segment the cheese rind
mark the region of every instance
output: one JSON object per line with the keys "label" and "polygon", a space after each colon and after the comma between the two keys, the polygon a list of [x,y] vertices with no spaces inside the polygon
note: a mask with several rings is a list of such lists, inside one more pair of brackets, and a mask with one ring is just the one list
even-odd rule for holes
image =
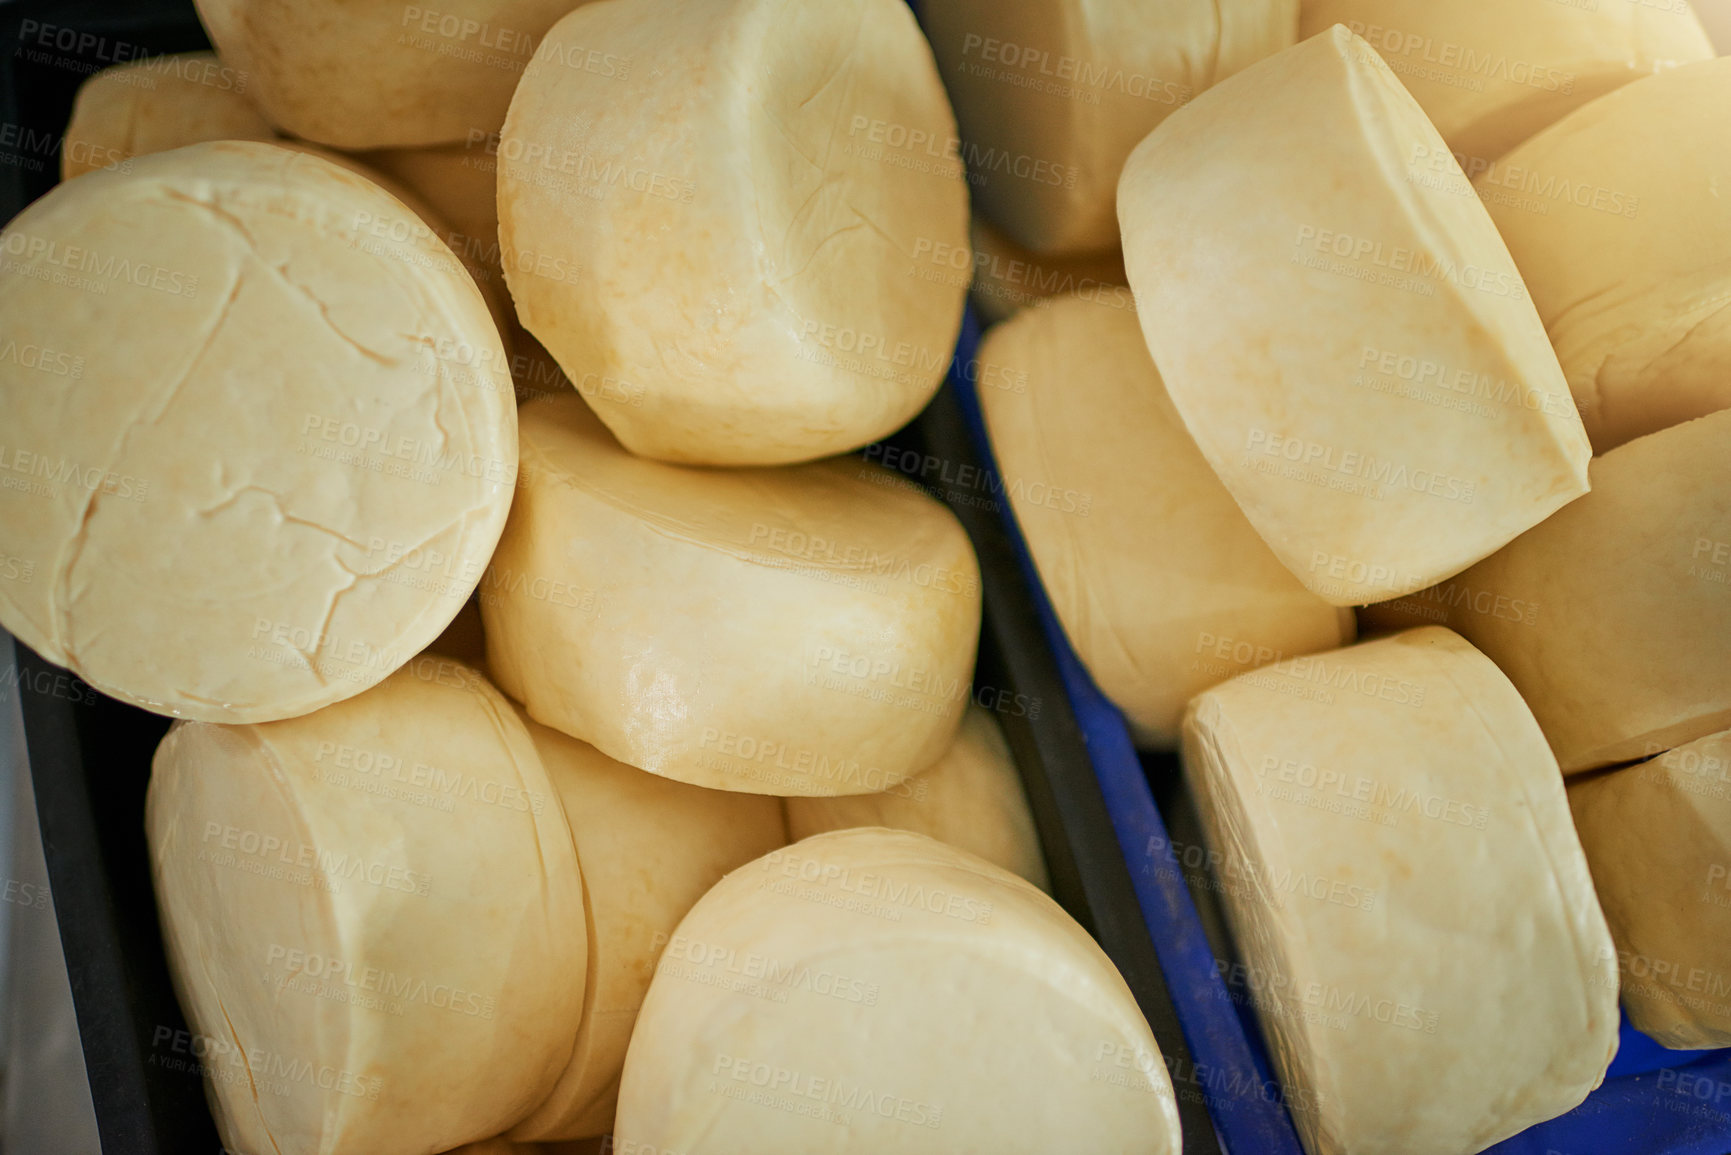
{"label": "cheese rind", "polygon": [[[1174,1155],[1181,1147],[1173,1090],[1156,1043],[1125,982],[1093,940],[1045,894],[989,863],[918,834],[878,828],[819,834],[728,874],[682,921],[656,972],[627,1056],[615,1142],[620,1149],[750,1151],[764,1155],[806,1155],[812,1151],[936,1153],[1033,1150]],[[756,960],[756,973],[736,978],[732,960]]]}
{"label": "cheese rind", "polygon": [[169,150],[193,143],[218,140],[275,140],[276,134],[245,95],[246,77],[222,65],[213,52],[200,52],[158,56],[101,69],[80,85],[59,151],[62,181],[96,169],[121,167],[131,157]]}
{"label": "cheese rind", "polygon": [[966,534],[950,511],[899,476],[852,457],[780,469],[702,470],[644,460],[621,449],[577,395],[534,400],[521,408],[523,465],[516,503],[481,590],[490,666],[500,685],[535,718],[636,767],[703,787],[767,794],[826,795],[879,792],[926,768],[948,747],[968,696],[982,607],[978,566]]}
{"label": "cheese rind", "polygon": [[1255,1005],[1299,1132],[1310,1155],[1373,1151],[1436,1155],[1476,1151],[1576,1105],[1599,1083],[1616,1047],[1618,1021],[1611,947],[1552,755],[1517,692],[1491,663],[1449,630],[1428,628],[1260,670],[1204,692],[1191,706],[1185,722],[1184,764],[1211,847],[1224,861],[1226,908],[1242,959],[1243,996]]}

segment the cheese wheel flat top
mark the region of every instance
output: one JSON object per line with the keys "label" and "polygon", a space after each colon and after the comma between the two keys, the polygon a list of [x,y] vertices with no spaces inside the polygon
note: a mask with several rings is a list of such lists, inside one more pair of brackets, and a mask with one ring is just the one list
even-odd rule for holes
{"label": "cheese wheel flat top", "polygon": [[0,553],[22,560],[24,579],[0,582],[0,621],[25,643],[112,695],[160,713],[216,721],[260,721],[302,714],[372,686],[438,635],[475,586],[504,522],[516,475],[515,409],[503,350],[476,286],[431,229],[380,188],[321,159],[268,144],[221,142],[132,159],[129,170],[89,173],[27,208],[0,236],[0,311],[9,321],[0,350]]}
{"label": "cheese wheel flat top", "polygon": [[1258,532],[1306,586],[1339,606],[1389,599],[1455,574],[1586,491],[1589,445],[1542,325],[1494,226],[1432,126],[1381,58],[1364,41],[1338,26],[1227,80],[1168,118],[1138,147],[1125,168],[1118,201],[1128,271],[1149,348],[1190,433]]}
{"label": "cheese wheel flat top", "polygon": [[[919,834],[870,828],[818,835],[741,867],[715,886],[679,925],[684,950],[676,970],[670,947],[646,998],[626,1061],[615,1142],[620,1150],[751,1151],[760,1155],[1046,1151],[1163,1155],[1181,1150],[1178,1115],[1164,1061],[1130,991],[1098,945],[1046,895],[997,867]],[[737,979],[729,967],[755,958],[758,973]]]}
{"label": "cheese wheel flat top", "polygon": [[63,181],[96,169],[121,167],[128,158],[213,140],[273,140],[277,135],[246,96],[246,76],[221,64],[214,53],[199,52],[159,56],[106,68],[90,76],[79,88],[61,146],[61,174]]}

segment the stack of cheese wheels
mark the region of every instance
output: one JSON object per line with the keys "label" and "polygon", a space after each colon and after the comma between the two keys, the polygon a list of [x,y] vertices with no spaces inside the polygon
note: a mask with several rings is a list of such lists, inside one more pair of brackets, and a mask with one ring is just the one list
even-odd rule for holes
{"label": "stack of cheese wheels", "polygon": [[1724,210],[1724,189],[1731,184],[1731,151],[1699,145],[1723,132],[1723,110],[1731,104],[1731,59],[1718,59],[1664,72],[1593,102],[1524,144],[1477,178],[1476,186],[1507,243],[1553,340],[1595,450],[1602,453],[1628,440],[1731,405],[1731,312],[1724,305],[1731,288],[1731,215]]}
{"label": "stack of cheese wheels", "polygon": [[1126,264],[1147,343],[1186,427],[1258,532],[1306,586],[1338,606],[1385,600],[1450,577],[1585,492],[1589,445],[1547,337],[1497,232],[1470,189],[1420,180],[1423,155],[1446,155],[1446,146],[1387,65],[1360,39],[1338,26],[1224,82],[1163,122],[1131,155],[1118,193]]}
{"label": "stack of cheese wheels", "polygon": [[889,790],[875,794],[785,799],[788,836],[795,841],[831,831],[859,827],[881,827],[918,832],[980,857],[1050,892],[1051,886],[1026,793],[1000,727],[992,713],[977,704],[968,707],[951,748],[929,768]]}
{"label": "stack of cheese wheels", "polygon": [[[685,463],[739,465],[799,462],[855,449],[900,427],[924,406],[944,376],[960,321],[966,286],[920,274],[931,247],[967,248],[967,194],[960,161],[941,151],[955,127],[928,48],[902,0],[839,0],[790,6],[777,0],[618,0],[577,9],[552,28],[515,92],[499,149],[499,214],[506,273],[520,318],[575,382],[617,382],[620,392],[585,395],[603,421],[632,452]],[[596,54],[635,61],[628,75],[611,75],[576,64]]]}
{"label": "stack of cheese wheels", "polygon": [[883,469],[854,458],[781,469],[710,471],[664,464],[629,455],[616,443],[576,395],[532,401],[521,409],[523,470],[509,522],[481,591],[490,667],[501,686],[536,718],[628,764],[699,786],[787,796],[882,792],[926,768],[948,747],[967,699],[981,612],[978,566],[965,533],[950,510]]}
{"label": "stack of cheese wheels", "polygon": [[1504,0],[1303,0],[1300,36],[1307,39],[1341,23],[1379,52],[1422,107],[1468,174],[1475,175],[1514,146],[1581,105],[1662,68],[1713,57],[1713,47],[1687,2],[1544,3]]}
{"label": "stack of cheese wheels", "polygon": [[0,360],[0,397],[11,453],[28,452],[40,481],[0,490],[0,553],[32,563],[42,579],[0,584],[0,625],[104,691],[158,712],[214,721],[263,721],[305,713],[373,686],[438,635],[476,586],[504,523],[516,476],[515,408],[500,339],[473,281],[429,228],[380,187],[320,158],[262,143],[199,143],[76,178],[30,207],[0,234],[0,313],[41,356]]}
{"label": "stack of cheese wheels", "polygon": [[1200,92],[1249,64],[1295,43],[1299,0],[1020,0],[929,0],[921,9],[966,142],[959,150],[977,182],[974,194],[986,215],[1024,246],[1044,254],[1072,254],[1116,248],[1119,239],[1113,200],[1121,168],[1134,146],[1171,113]]}
{"label": "stack of cheese wheels", "polygon": [[[1117,251],[1071,257],[1043,257],[1026,250],[977,215],[971,221],[970,236],[973,246],[971,299],[977,313],[987,324],[1003,321],[1022,308],[1059,296],[1076,295],[1121,309],[1134,307],[1120,255]],[[969,276],[966,251],[932,251],[929,257],[935,269],[948,275]]]}
{"label": "stack of cheese wheels", "polygon": [[1198,696],[1185,719],[1184,762],[1211,843],[1232,878],[1250,881],[1226,891],[1226,906],[1249,988],[1297,1126],[1311,1155],[1376,1151],[1445,1155],[1474,1152],[1575,1106],[1599,1083],[1616,1047],[1618,1022],[1613,954],[1553,757],[1521,698],[1493,664],[1448,630],[1426,628],[1241,676]]}
{"label": "stack of cheese wheels", "polygon": [[61,145],[61,174],[63,181],[96,169],[119,167],[130,157],[174,149],[190,143],[219,140],[273,140],[277,136],[246,95],[246,77],[221,64],[213,53],[203,52],[154,57],[101,70],[80,85]]}
{"label": "stack of cheese wheels", "polygon": [[569,828],[532,741],[508,702],[468,666],[428,656],[417,659],[363,695],[300,718],[240,727],[186,722],[169,731],[154,759],[146,821],[163,936],[182,1009],[215,1060],[207,1083],[224,1144],[236,1152],[321,1152],[330,1155],[420,1155],[500,1133],[547,1095],[571,1055],[584,1002],[587,951],[583,888]]}
{"label": "stack of cheese wheels", "polygon": [[521,1140],[571,1139],[602,1135],[612,1130],[621,1071],[632,1029],[658,960],[681,957],[672,935],[681,918],[727,872],[784,845],[786,838],[779,803],[773,797],[706,790],[665,779],[616,762],[584,743],[530,721],[529,730],[568,818],[582,867],[590,929],[588,971],[582,1023],[570,1061],[552,1093],[511,1132]]}
{"label": "stack of cheese wheels", "polygon": [[[911,832],[863,828],[818,835],[735,871],[704,896],[678,927],[691,961],[657,971],[626,1060],[615,1143],[619,1150],[797,1155],[839,1150],[917,1153],[1060,1151],[1177,1155],[1181,1140],[1173,1090],[1156,1042],[1124,981],[1091,938],[1045,894],[986,861]],[[761,959],[769,976],[751,985],[727,982],[730,959]]]}
{"label": "stack of cheese wheels", "polygon": [[1731,1047],[1731,731],[1724,731],[1676,748],[1638,765],[1572,780],[1568,797],[1616,949],[1622,1002],[1634,1026],[1667,1047],[1690,1049]]}
{"label": "stack of cheese wheels", "polygon": [[1634,440],[1592,461],[1593,492],[1427,597],[1428,604],[1447,607],[1450,624],[1497,663],[1526,698],[1566,774],[1638,759],[1731,726],[1731,451],[1731,409]]}
{"label": "stack of cheese wheels", "polygon": [[1143,341],[1135,312],[1073,296],[1024,312],[988,333],[978,354],[980,402],[1005,490],[1061,623],[1096,683],[1125,713],[1141,744],[1175,748],[1184,706],[1194,694],[1235,674],[1285,657],[1338,647],[1354,638],[1353,616],[1306,589],[1259,537],[1188,435]]}

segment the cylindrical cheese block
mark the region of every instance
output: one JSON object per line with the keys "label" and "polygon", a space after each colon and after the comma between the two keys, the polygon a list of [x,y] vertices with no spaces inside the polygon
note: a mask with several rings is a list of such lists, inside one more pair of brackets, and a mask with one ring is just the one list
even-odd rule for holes
{"label": "cylindrical cheese block", "polygon": [[[1120,309],[1134,308],[1120,254],[1117,250],[1074,257],[1042,257],[1019,246],[976,214],[971,221],[970,234],[972,242],[971,299],[982,321],[991,325],[1006,319],[1022,308],[1041,305],[1049,299],[1072,294]],[[968,278],[968,254],[962,250],[934,251],[929,256],[935,269]]]}
{"label": "cylindrical cheese block", "polygon": [[1568,798],[1616,950],[1622,1002],[1633,1025],[1665,1046],[1684,1050],[1731,1046],[1731,808],[1731,730],[1684,745],[1637,765],[1571,781]]}
{"label": "cylindrical cheese block", "polygon": [[[946,150],[955,126],[927,44],[902,0],[618,0],[575,10],[552,29],[516,91],[498,150],[500,227],[506,274],[521,320],[580,387],[589,379],[612,386],[584,394],[609,428],[635,454],[694,464],[780,464],[814,459],[858,448],[900,427],[926,404],[948,369],[965,299],[965,283],[931,274],[930,253],[967,247],[967,192],[961,162]],[[628,76],[580,66],[596,54],[636,61]]]}
{"label": "cylindrical cheese block", "polygon": [[712,471],[661,464],[625,453],[576,395],[535,400],[522,407],[523,465],[516,502],[481,591],[490,667],[501,686],[537,719],[636,767],[703,787],[779,795],[831,795],[882,792],[930,765],[948,748],[969,693],[982,604],[977,562],[966,534],[947,508],[884,469],[851,457],[794,468]]}
{"label": "cylindrical cheese block", "polygon": [[1554,760],[1520,696],[1490,662],[1446,629],[1425,628],[1240,676],[1197,697],[1186,718],[1184,761],[1209,840],[1234,883],[1224,901],[1242,961],[1229,973],[1256,1008],[1294,1121],[1310,1155],[1385,1152],[1407,1155],[1465,1155],[1577,1106],[1600,1081],[1616,1047],[1618,1023],[1613,954]]}
{"label": "cylindrical cheese block", "polygon": [[993,714],[977,704],[968,707],[951,748],[934,764],[919,774],[882,793],[828,798],[786,798],[785,803],[789,839],[799,840],[830,831],[860,827],[882,827],[919,832],[980,857],[1050,892],[1050,881],[1025,789],[1004,736]]}
{"label": "cylindrical cheese block", "polygon": [[627,1056],[615,1141],[617,1150],[805,1155],[822,1151],[929,1153],[1036,1151],[1174,1155],[1181,1149],[1178,1115],[1165,1063],[1128,987],[1095,942],[1044,893],[985,861],[915,833],[863,828],[819,835],[739,868],[711,890],[681,923],[650,988]]}
{"label": "cylindrical cheese block", "polygon": [[1200,690],[1258,665],[1351,642],[1353,617],[1305,588],[1256,533],[1191,439],[1144,344],[1135,311],[1069,296],[1020,314],[988,333],[977,356],[978,393],[1005,491],[1066,634],[1102,691],[1124,711],[1140,744],[1174,749],[1185,704]]}
{"label": "cylindrical cheese block", "polygon": [[[436,5],[352,3],[347,0],[195,0],[199,17],[224,63],[249,77],[249,94],[272,123],[289,135],[347,150],[421,146],[463,141],[499,129],[513,91],[548,27],[584,0],[444,0]],[[592,69],[614,78],[628,74],[633,62],[600,54],[571,56],[565,66]]]}
{"label": "cylindrical cheese block", "polygon": [[1731,214],[1725,211],[1724,190],[1731,185],[1731,150],[1707,143],[1725,140],[1727,111],[1731,106],[1731,59],[1722,58],[1667,71],[1596,100],[1522,145],[1477,178],[1476,187],[1504,237],[1545,322],[1596,451],[1602,453],[1634,438],[1731,405],[1731,247]]}
{"label": "cylindrical cheese block", "polygon": [[158,712],[212,721],[263,721],[302,714],[370,687],[435,639],[475,588],[504,523],[516,479],[515,407],[502,345],[475,284],[432,231],[381,188],[322,159],[269,144],[220,141],[133,159],[127,172],[94,172],[60,187],[19,215],[0,236],[0,313],[8,323],[0,354],[0,552],[33,563],[34,581],[0,583],[0,623],[36,650],[114,696]]}
{"label": "cylindrical cheese block", "polygon": [[[1258,532],[1307,587],[1339,606],[1385,600],[1453,576],[1584,492],[1590,447],[1542,325],[1497,232],[1419,107],[1365,42],[1338,27],[1234,76],[1170,117],[1136,149],[1125,169],[1119,196],[1126,264],[1147,343],[1188,430]],[[1443,157],[1453,180],[1433,182],[1426,157]]]}
{"label": "cylindrical cheese block", "polygon": [[1298,0],[931,0],[920,7],[962,130],[959,154],[969,166],[974,196],[983,213],[1025,247],[1047,255],[1109,251],[1119,243],[1114,203],[1119,174],[1133,147],[1169,115],[1198,93],[1253,62],[1291,46],[1298,30]]}
{"label": "cylindrical cheese block", "polygon": [[1508,0],[1303,0],[1300,35],[1304,39],[1343,23],[1382,55],[1472,175],[1541,129],[1598,96],[1666,67],[1712,57],[1713,50],[1698,20],[1685,2],[1603,2]]}
{"label": "cylindrical cheese block", "polygon": [[780,804],[772,797],[707,790],[668,780],[615,761],[584,743],[530,721],[529,729],[569,820],[582,868],[589,922],[589,966],[582,1023],[572,1057],[553,1092],[511,1132],[520,1139],[570,1139],[602,1135],[612,1131],[620,1076],[633,1026],[659,957],[685,913],[727,872],[784,845],[787,840]]}
{"label": "cylindrical cheese block", "polygon": [[62,144],[60,160],[63,181],[96,169],[120,167],[128,158],[177,148],[190,143],[229,139],[269,141],[277,136],[246,95],[247,76],[221,64],[213,52],[162,55],[97,71],[80,85]]}
{"label": "cylindrical cheese block", "polygon": [[1526,698],[1566,774],[1626,762],[1731,727],[1731,414],[1729,410],[1635,440],[1593,461],[1592,493],[1455,579],[1419,596],[1423,604],[1447,607],[1450,624],[1497,663]]}
{"label": "cylindrical cheese block", "polygon": [[226,1148],[242,1155],[420,1155],[502,1132],[547,1094],[572,1052],[584,1000],[587,940],[582,882],[566,819],[530,737],[509,703],[470,668],[445,659],[423,656],[366,693],[302,718],[240,727],[187,722],[171,730],[155,754],[146,811],[153,877],[172,976],[190,1027],[205,1043],[208,1094]]}

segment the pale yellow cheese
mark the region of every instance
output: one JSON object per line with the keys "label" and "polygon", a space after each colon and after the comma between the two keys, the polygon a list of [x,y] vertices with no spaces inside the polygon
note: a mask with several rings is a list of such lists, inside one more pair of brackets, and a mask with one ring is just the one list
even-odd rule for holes
{"label": "pale yellow cheese", "polygon": [[553,1092],[511,1132],[519,1139],[570,1139],[601,1135],[612,1131],[620,1076],[632,1028],[660,956],[682,917],[725,873],[787,843],[780,803],[772,797],[707,790],[662,778],[612,760],[589,745],[531,721],[528,728],[569,820],[582,869],[589,923],[589,961],[583,1018],[572,1057]]}
{"label": "pale yellow cheese", "polygon": [[[967,247],[967,191],[960,161],[940,154],[955,127],[926,42],[902,0],[618,0],[576,10],[552,28],[516,92],[498,150],[500,231],[506,274],[521,320],[577,384],[597,413],[628,449],[645,456],[694,464],[779,464],[851,451],[901,427],[928,402],[948,369],[964,303],[966,285],[931,268],[930,254]],[[597,57],[633,61],[628,73],[584,66]]]}
{"label": "pale yellow cheese", "polygon": [[1254,527],[1306,586],[1338,606],[1386,600],[1456,574],[1585,492],[1589,445],[1542,325],[1499,236],[1436,132],[1379,55],[1339,26],[1236,75],[1168,118],[1130,157],[1118,192],[1126,265],[1149,348],[1188,430]]}
{"label": "pale yellow cheese", "polygon": [[680,924],[650,987],[626,1059],[615,1142],[618,1152],[751,1152],[755,1155],[810,1155],[814,1152],[1086,1152],[1090,1155],[1175,1155],[1181,1149],[1179,1121],[1165,1063],[1128,987],[1095,942],[1044,893],[988,862],[914,833],[869,828],[818,835],[736,870],[705,895]]}
{"label": "pale yellow cheese", "polygon": [[702,787],[781,795],[857,794],[884,791],[931,764],[947,749],[968,696],[982,606],[978,567],[966,534],[949,510],[895,474],[853,457],[791,468],[714,471],[669,465],[633,456],[616,444],[578,395],[533,400],[522,407],[523,471],[509,523],[480,590],[491,668],[500,685],[536,718],[628,764]]}
{"label": "pale yellow cheese", "polygon": [[1124,711],[1139,744],[1174,749],[1185,704],[1199,691],[1253,667],[1352,641],[1353,616],[1306,589],[1258,536],[1188,434],[1144,343],[1134,309],[1079,297],[1060,297],[989,331],[978,352],[977,388],[1004,489],[1067,636],[1101,690]]}
{"label": "pale yellow cheese", "polygon": [[153,879],[175,988],[207,1070],[206,1089],[226,1148],[242,1155],[419,1155],[500,1133],[549,1092],[572,1052],[584,1001],[587,938],[582,880],[564,813],[529,736],[508,702],[468,666],[424,656],[365,694],[298,719],[244,726],[184,723],[171,730],[156,752],[145,812]]}
{"label": "pale yellow cheese", "polygon": [[1691,0],[1691,4],[1708,35],[1717,53],[1722,56],[1731,50],[1731,0]]}
{"label": "pale yellow cheese", "polygon": [[[496,137],[483,136],[476,140],[438,147],[382,150],[362,155],[364,162],[417,193],[450,228],[440,235],[485,286],[487,291],[503,301],[509,300],[501,262],[496,204]],[[509,322],[502,319],[500,326],[503,334]]]}
{"label": "pale yellow cheese", "polygon": [[305,713],[371,686],[438,636],[476,586],[504,523],[516,476],[515,410],[503,347],[473,282],[432,230],[381,188],[322,159],[265,143],[217,142],[132,159],[128,171],[94,172],[58,187],[0,233],[0,412],[0,553],[21,559],[29,580],[0,581],[0,623],[46,657],[70,667],[102,691],[157,712],[212,721],[262,721]]}
{"label": "pale yellow cheese", "polygon": [[221,64],[213,52],[197,52],[153,57],[100,70],[80,84],[61,146],[60,164],[63,181],[96,169],[121,167],[128,158],[173,149],[192,143],[230,139],[269,141],[277,136],[246,96],[247,76]]}
{"label": "pale yellow cheese", "polygon": [[969,167],[974,196],[983,213],[1021,244],[1044,255],[1108,251],[1119,243],[1114,201],[1120,170],[1135,145],[1178,107],[1246,65],[1293,45],[1297,33],[1299,0],[927,0],[920,9],[961,126],[962,140],[952,146]]}
{"label": "pale yellow cheese", "polygon": [[1449,630],[1426,628],[1246,674],[1199,695],[1186,715],[1184,761],[1210,845],[1224,860],[1226,907],[1241,960],[1228,974],[1230,992],[1255,1006],[1292,1116],[1310,1155],[1386,1152],[1408,1155],[1464,1155],[1575,1107],[1601,1080],[1618,1042],[1614,956],[1554,760],[1521,697],[1491,663]]}
{"label": "pale yellow cheese", "polygon": [[1596,452],[1602,453],[1638,436],[1731,406],[1731,223],[1724,201],[1731,182],[1731,150],[1720,147],[1731,102],[1731,59],[1723,58],[1666,71],[1595,101],[1526,142],[1478,178],[1476,185],[1523,275],[1556,349]]}
{"label": "pale yellow cheese", "polygon": [[[1133,308],[1133,298],[1129,290],[1120,251],[1115,250],[1076,257],[1043,257],[1024,249],[976,214],[971,220],[970,235],[972,243],[971,300],[983,323],[992,324],[1005,320],[1023,307],[1038,307],[1051,298],[1073,294],[1118,308]],[[934,269],[968,279],[970,254],[961,249],[929,254]]]}

